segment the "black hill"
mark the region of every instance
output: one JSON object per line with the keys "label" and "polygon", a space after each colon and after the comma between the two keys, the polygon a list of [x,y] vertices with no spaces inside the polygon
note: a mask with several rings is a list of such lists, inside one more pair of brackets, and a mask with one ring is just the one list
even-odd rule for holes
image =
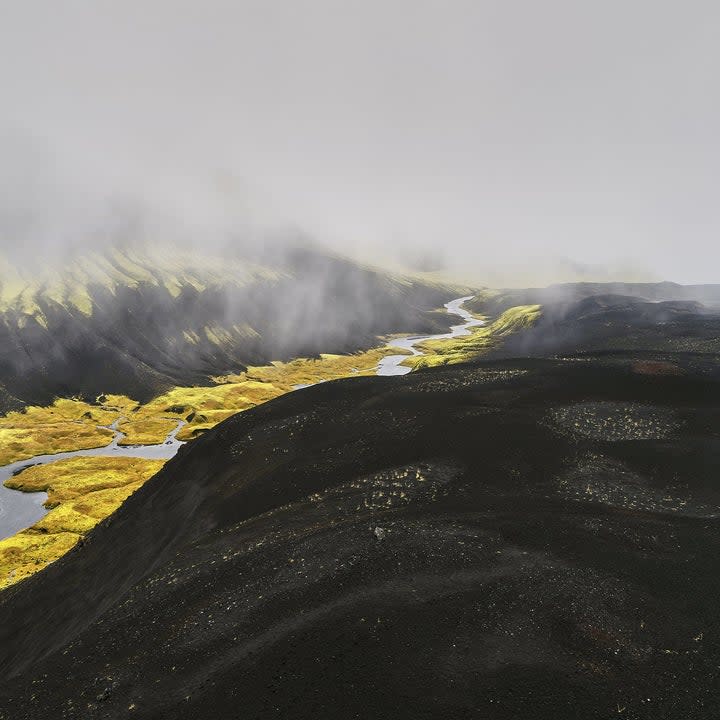
{"label": "black hill", "polygon": [[0,645],[3,649],[0,718],[329,718],[712,718],[720,714],[719,573],[720,370],[701,352],[665,352],[649,357],[620,352],[551,359],[495,360],[414,373],[406,377],[340,380],[296,392],[231,418],[187,447],[61,561],[0,595]]}

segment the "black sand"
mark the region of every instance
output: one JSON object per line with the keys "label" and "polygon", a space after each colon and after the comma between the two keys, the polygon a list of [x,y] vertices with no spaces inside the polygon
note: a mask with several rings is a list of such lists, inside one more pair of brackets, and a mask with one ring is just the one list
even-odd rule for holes
{"label": "black sand", "polygon": [[719,525],[720,501],[720,373],[715,355],[639,351],[549,359],[499,360],[393,378],[349,379],[297,392],[230,419],[189,446],[62,561],[0,595],[1,719],[46,718],[343,718],[702,719],[720,717]]}

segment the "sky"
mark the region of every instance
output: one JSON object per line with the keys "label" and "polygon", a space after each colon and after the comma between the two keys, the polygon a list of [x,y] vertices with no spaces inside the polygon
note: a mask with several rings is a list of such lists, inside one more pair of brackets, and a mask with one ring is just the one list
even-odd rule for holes
{"label": "sky", "polygon": [[292,228],[340,251],[382,262],[437,267],[476,282],[517,285],[559,279],[669,279],[681,282],[720,282],[720,200],[718,128],[720,124],[720,5],[716,2],[651,0],[246,0],[0,1],[0,239],[3,245],[57,249],[80,238],[94,238],[130,206],[152,210],[159,234],[185,233],[201,246],[234,231],[261,243],[269,230]]}

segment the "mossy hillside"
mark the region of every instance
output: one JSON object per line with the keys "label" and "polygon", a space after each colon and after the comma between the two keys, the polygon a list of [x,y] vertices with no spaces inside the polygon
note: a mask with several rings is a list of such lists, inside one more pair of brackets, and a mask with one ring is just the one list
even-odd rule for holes
{"label": "mossy hillside", "polygon": [[161,468],[165,461],[123,457],[77,457],[26,469],[19,475],[7,480],[5,486],[27,492],[45,491],[49,494],[45,505],[52,510],[32,527],[0,542],[0,589],[16,582],[41,569],[67,552],[101,520],[111,514],[123,501]]}
{"label": "mossy hillside", "polygon": [[220,257],[208,254],[193,253],[174,246],[157,245],[141,251],[128,247],[114,247],[99,251],[87,250],[72,257],[72,261],[59,268],[51,264],[36,264],[29,270],[17,266],[7,257],[0,254],[0,312],[11,310],[36,319],[43,327],[47,326],[43,308],[50,302],[71,312],[76,310],[87,316],[93,314],[94,296],[98,287],[116,294],[118,288],[136,288],[144,284],[165,289],[173,297],[178,297],[186,287],[200,292],[215,284],[230,284],[241,287],[257,280],[277,279],[283,276],[282,272],[247,259]]}
{"label": "mossy hillside", "polygon": [[[388,332],[429,333],[442,331],[448,318],[433,309],[468,289],[419,276],[398,276],[311,248],[279,247],[260,256],[243,247],[234,252],[208,253],[153,242],[145,247],[110,245],[98,249],[82,248],[56,259],[38,258],[30,265],[0,251],[0,382],[21,403],[45,406],[71,389],[87,398],[107,391],[125,394],[144,403],[171,388],[211,382],[211,376],[241,368],[328,351],[342,353],[367,349]],[[308,296],[324,298],[318,305],[304,301]],[[358,313],[358,305],[368,310]]]}
{"label": "mossy hillside", "polygon": [[496,347],[509,335],[532,326],[541,315],[541,305],[525,305],[510,308],[489,324],[471,329],[470,335],[444,340],[430,340],[416,345],[426,355],[416,358],[410,358],[402,363],[416,369],[465,362],[475,359]]}

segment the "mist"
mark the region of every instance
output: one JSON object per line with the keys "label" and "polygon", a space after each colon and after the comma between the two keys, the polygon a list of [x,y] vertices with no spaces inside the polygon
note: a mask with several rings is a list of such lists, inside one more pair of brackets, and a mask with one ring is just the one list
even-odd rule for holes
{"label": "mist", "polygon": [[0,10],[0,83],[4,90],[0,126],[0,236],[3,251],[44,258],[64,257],[67,247],[122,240],[189,242],[200,248],[238,242],[259,248],[281,233],[296,232],[341,253],[390,267],[438,271],[465,281],[493,285],[525,285],[571,279],[620,280],[668,279],[687,283],[714,282],[720,254],[720,192],[717,181],[720,97],[715,76],[720,54],[716,40],[720,9],[715,2],[498,2],[453,0],[449,2],[299,0],[295,2],[31,2],[3,4]]}

